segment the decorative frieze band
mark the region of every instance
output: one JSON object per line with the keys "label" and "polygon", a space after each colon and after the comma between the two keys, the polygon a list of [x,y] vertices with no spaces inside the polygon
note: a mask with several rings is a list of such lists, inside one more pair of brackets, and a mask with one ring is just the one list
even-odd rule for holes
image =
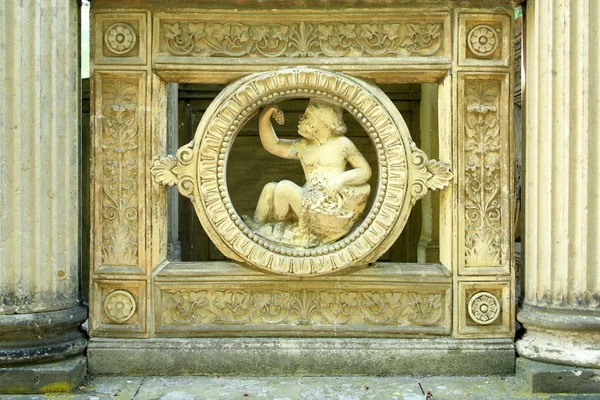
{"label": "decorative frieze band", "polygon": [[301,289],[294,289],[283,286],[265,288],[263,284],[221,288],[208,285],[193,288],[177,286],[161,287],[157,290],[158,300],[156,312],[158,317],[157,330],[164,333],[175,331],[180,332],[204,332],[230,330],[244,331],[247,325],[264,326],[266,330],[328,332],[326,331],[346,332],[370,330],[388,333],[409,333],[413,332],[443,334],[449,330],[449,287],[393,288],[369,287],[334,289],[309,285]]}
{"label": "decorative frieze band", "polygon": [[445,32],[448,28],[445,14],[432,16],[419,15],[412,19],[405,16],[391,17],[385,20],[375,19],[366,24],[364,18],[354,21],[351,15],[340,15],[335,21],[344,20],[348,22],[332,22],[330,18],[325,18],[321,15],[304,18],[300,20],[295,16],[285,16],[276,23],[255,18],[250,19],[240,16],[227,15],[223,20],[232,21],[225,23],[216,23],[214,18],[204,20],[196,16],[192,17],[166,15],[157,17],[155,39],[155,52],[158,57],[218,58],[222,57],[271,59],[275,58],[362,57],[425,57],[445,55],[446,51],[444,39]]}

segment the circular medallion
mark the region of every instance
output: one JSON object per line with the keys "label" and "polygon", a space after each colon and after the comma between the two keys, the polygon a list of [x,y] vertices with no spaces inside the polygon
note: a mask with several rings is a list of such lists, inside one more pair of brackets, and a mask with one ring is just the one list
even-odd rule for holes
{"label": "circular medallion", "polygon": [[[211,228],[206,230],[220,250],[230,257],[264,269],[283,274],[322,274],[360,263],[375,261],[384,251],[385,244],[393,242],[404,226],[411,204],[405,200],[407,190],[419,192],[428,188],[409,187],[408,157],[415,156],[410,162],[420,163],[419,154],[410,152],[411,141],[406,125],[396,108],[381,90],[349,76],[323,70],[296,68],[251,75],[233,84],[218,96],[207,110],[197,130],[193,149],[183,147],[176,156],[182,163],[193,162],[195,152],[199,154],[196,161],[197,181],[193,183],[193,177],[181,179],[178,184],[181,193],[188,191],[203,225]],[[308,98],[340,106],[357,119],[372,140],[378,159],[378,183],[371,208],[349,233],[334,243],[312,248],[303,248],[284,246],[267,239],[251,229],[233,207],[226,183],[227,159],[236,135],[248,120],[263,107],[292,98]]]}
{"label": "circular medallion", "polygon": [[499,43],[499,38],[497,32],[491,27],[487,25],[478,25],[469,32],[467,40],[469,48],[475,55],[483,57],[491,55],[498,47]]}
{"label": "circular medallion", "polygon": [[123,290],[115,290],[106,297],[104,303],[104,311],[107,317],[114,322],[119,323],[125,322],[133,316],[136,310],[136,305],[134,297],[127,291]]}
{"label": "circular medallion", "polygon": [[136,35],[132,26],[126,23],[115,23],[106,30],[104,37],[105,44],[110,51],[117,54],[126,54],[134,48],[136,41]]}
{"label": "circular medallion", "polygon": [[479,292],[471,297],[468,306],[468,311],[471,318],[479,324],[486,325],[493,323],[497,319],[500,314],[500,303],[496,296],[488,292]]}

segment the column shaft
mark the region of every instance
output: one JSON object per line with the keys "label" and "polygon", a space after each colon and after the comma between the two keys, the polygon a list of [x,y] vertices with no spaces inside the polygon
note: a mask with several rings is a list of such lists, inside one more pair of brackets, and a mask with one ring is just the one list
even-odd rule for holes
{"label": "column shaft", "polygon": [[0,58],[2,62],[0,69],[0,336],[0,366],[60,359],[81,353],[86,345],[78,326],[86,317],[86,310],[79,305],[79,125],[80,121],[79,24],[79,8],[77,2],[69,0],[37,1],[8,0],[0,2]]}
{"label": "column shaft", "polygon": [[600,215],[600,144],[600,77],[598,73],[600,54],[600,3],[590,0],[551,0],[530,2],[527,9],[526,83],[525,89],[526,101],[525,208],[525,304],[518,317],[527,329],[526,335],[517,344],[519,352],[525,357],[544,361],[583,366],[600,367],[600,280],[600,243],[598,219]]}

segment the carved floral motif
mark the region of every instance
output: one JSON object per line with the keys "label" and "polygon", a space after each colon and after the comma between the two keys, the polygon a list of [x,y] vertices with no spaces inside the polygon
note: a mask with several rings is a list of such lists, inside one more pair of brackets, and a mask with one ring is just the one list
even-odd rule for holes
{"label": "carved floral motif", "polygon": [[104,311],[107,317],[114,322],[119,323],[123,323],[130,319],[134,314],[136,310],[136,303],[134,298],[128,291],[122,290],[115,290],[106,297],[104,303]]}
{"label": "carved floral motif", "polygon": [[471,318],[479,324],[486,325],[493,323],[497,319],[500,314],[500,303],[496,296],[488,292],[479,292],[471,297],[468,306],[468,311]]}
{"label": "carved floral motif", "polygon": [[127,53],[133,49],[137,39],[136,34],[132,26],[126,23],[116,23],[107,28],[104,38],[105,44],[110,51],[117,54],[123,54]]}
{"label": "carved floral motif", "polygon": [[440,326],[444,325],[445,303],[445,292],[429,293],[402,291],[389,292],[362,290],[322,290],[306,289],[290,291],[274,290],[257,292],[243,289],[229,290],[167,290],[162,292],[161,313],[165,325],[225,324],[273,324],[296,325],[364,324],[372,325],[423,326]]}
{"label": "carved floral motif", "polygon": [[465,265],[470,266],[501,266],[501,174],[500,132],[498,110],[498,103],[500,86],[499,82],[481,81],[467,81],[465,90],[466,100],[464,151],[465,202]]}
{"label": "carved floral motif", "polygon": [[191,55],[201,57],[264,57],[268,58],[285,57],[334,57],[357,56],[383,57],[404,56],[427,56],[436,54],[441,47],[442,33],[442,24],[400,23],[378,23],[374,24],[338,23],[321,24],[317,23],[267,24],[254,25],[245,23],[179,22],[170,23],[164,22],[160,25],[161,50],[176,56]]}
{"label": "carved floral motif", "polygon": [[499,43],[499,39],[498,35],[494,29],[487,25],[479,25],[470,30],[467,40],[469,48],[475,55],[483,57],[491,55],[498,47]]}
{"label": "carved floral motif", "polygon": [[102,264],[107,265],[137,265],[138,257],[138,173],[138,127],[136,110],[138,92],[137,83],[123,80],[104,80],[102,85],[103,97],[101,149],[103,158],[102,167],[102,206],[101,213],[102,235]]}

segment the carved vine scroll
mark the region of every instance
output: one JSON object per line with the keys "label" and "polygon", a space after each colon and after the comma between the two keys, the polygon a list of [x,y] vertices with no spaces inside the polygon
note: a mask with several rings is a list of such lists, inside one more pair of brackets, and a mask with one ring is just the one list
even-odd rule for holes
{"label": "carved vine scroll", "polygon": [[225,290],[205,290],[175,289],[161,290],[160,305],[161,324],[165,326],[218,325],[245,325],[249,324],[264,325],[360,325],[405,327],[410,326],[443,328],[446,323],[447,301],[446,288],[437,291],[383,290],[340,290],[312,289],[286,290],[242,289],[238,288]]}
{"label": "carved vine scroll", "polygon": [[[374,86],[346,75],[307,67],[298,67],[249,75],[226,88],[209,107],[198,128],[194,141],[178,150],[176,159],[166,155],[156,160],[151,171],[157,183],[177,186],[181,194],[192,199],[199,217],[209,236],[226,256],[280,274],[310,275],[323,274],[355,265],[364,265],[377,259],[393,242],[401,232],[413,204],[430,190],[445,188],[453,177],[447,164],[429,159],[416,147],[399,112],[381,90]],[[252,230],[237,213],[232,204],[228,192],[225,173],[228,154],[238,131],[261,107],[287,99],[300,97],[320,100],[341,106],[359,121],[373,142],[378,158],[378,183],[372,206],[365,217],[345,236],[333,243],[313,248],[303,248],[284,246],[266,239]]]}
{"label": "carved vine scroll", "polygon": [[159,28],[159,53],[175,56],[273,58],[285,57],[290,58],[363,56],[368,57],[421,56],[429,56],[437,54],[441,47],[443,35],[443,23],[436,23],[395,21],[379,23],[321,23],[313,22],[257,24],[243,22],[221,23],[198,21],[170,21],[161,21]]}

